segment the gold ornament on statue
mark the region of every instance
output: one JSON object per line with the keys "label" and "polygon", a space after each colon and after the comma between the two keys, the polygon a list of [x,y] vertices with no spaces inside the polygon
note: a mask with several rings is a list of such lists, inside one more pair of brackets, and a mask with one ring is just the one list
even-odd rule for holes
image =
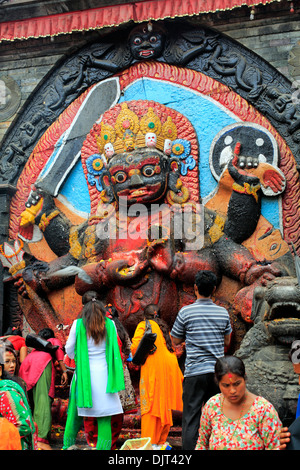
{"label": "gold ornament on statue", "polygon": [[131,152],[138,148],[155,148],[163,152],[169,156],[171,152],[171,142],[177,138],[177,129],[175,124],[169,115],[164,123],[150,106],[146,113],[140,117],[132,110],[128,107],[127,103],[123,103],[120,111],[116,119],[114,127],[104,122],[100,122],[100,132],[96,138],[99,151],[104,154],[108,160],[116,154],[120,154],[126,152]]}

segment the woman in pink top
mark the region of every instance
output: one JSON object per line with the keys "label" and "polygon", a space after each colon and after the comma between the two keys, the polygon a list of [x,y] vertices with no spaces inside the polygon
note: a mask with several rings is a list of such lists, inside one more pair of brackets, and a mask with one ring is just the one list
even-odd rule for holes
{"label": "woman in pink top", "polygon": [[[54,337],[54,332],[48,328],[41,330],[36,338],[37,345],[40,350],[35,349],[27,355],[20,367],[19,375],[26,383],[28,395],[33,409],[33,417],[38,429],[38,444],[40,449],[50,449],[49,442],[49,436],[52,422],[51,407],[55,394],[55,371],[54,362],[57,360],[62,371],[62,385],[67,385],[68,379],[66,369],[63,361],[64,355],[62,344],[59,340]],[[50,347],[43,346],[45,343],[44,339]],[[39,336],[41,338],[40,345],[38,340]]]}
{"label": "woman in pink top", "polygon": [[221,393],[214,396],[204,405],[200,423],[199,435],[195,450],[280,450],[280,440],[281,422],[273,405],[264,398],[253,394],[247,390],[245,381],[246,377],[244,363],[237,357],[228,356],[217,360],[215,367],[215,374]]}
{"label": "woman in pink top", "polygon": [[25,342],[25,338],[22,337],[22,331],[15,327],[10,327],[3,338],[3,339],[7,339],[10,342],[17,353],[19,363],[22,363],[28,353],[28,350],[27,346]]}

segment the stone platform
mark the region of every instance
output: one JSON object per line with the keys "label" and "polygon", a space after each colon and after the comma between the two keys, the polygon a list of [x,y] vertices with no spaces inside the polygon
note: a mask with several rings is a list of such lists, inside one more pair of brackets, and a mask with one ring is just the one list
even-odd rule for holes
{"label": "stone platform", "polygon": [[[57,451],[62,449],[63,443],[64,427],[66,422],[67,414],[69,391],[69,387],[65,388],[58,383],[57,382],[55,388],[56,396],[52,405],[52,425],[51,440],[50,444],[52,449]],[[137,402],[135,410],[124,414],[123,425],[117,444],[117,449],[120,449],[126,440],[140,438],[141,434],[141,424],[140,407],[138,389],[138,381],[134,379],[135,389],[135,393]],[[171,428],[167,441],[174,450],[181,449],[182,444],[181,440],[182,428],[181,430],[182,413],[174,410],[173,415],[173,425]],[[88,446],[84,434],[83,427],[78,434],[76,444],[71,450],[91,450],[92,448]],[[70,374],[70,383],[71,381],[72,374]],[[60,378],[59,375],[57,381],[59,382]]]}
{"label": "stone platform", "polygon": [[[135,439],[140,438],[140,415],[138,413],[125,415],[123,425],[117,444],[117,451],[121,448],[125,441],[129,439]],[[175,415],[174,420],[174,426],[171,427],[167,441],[174,450],[180,450],[182,445],[181,440],[181,426],[179,426],[177,422],[181,416]],[[63,441],[64,426],[59,424],[52,424],[51,442],[51,446],[54,451],[62,450]],[[87,445],[83,430],[82,428],[78,434],[76,444],[69,450],[92,450],[92,448]]]}
{"label": "stone platform", "polygon": [[[62,450],[64,430],[66,420],[68,400],[65,398],[55,398],[52,410],[52,422],[51,442],[50,444],[53,450]],[[137,410],[131,413],[125,413],[121,432],[117,444],[117,449],[120,449],[126,440],[140,438],[141,433],[139,404],[137,404]],[[181,424],[182,412],[173,412],[173,425],[171,428],[167,441],[174,450],[181,449],[181,432],[182,434]],[[83,428],[79,432],[77,438],[76,445],[72,447],[72,450],[91,450],[92,448],[87,446],[86,440],[84,434]]]}

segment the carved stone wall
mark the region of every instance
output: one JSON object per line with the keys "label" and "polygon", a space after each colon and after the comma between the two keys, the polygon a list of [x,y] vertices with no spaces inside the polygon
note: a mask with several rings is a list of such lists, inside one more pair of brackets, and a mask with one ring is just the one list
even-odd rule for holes
{"label": "carved stone wall", "polygon": [[290,13],[286,18],[276,18],[274,22],[269,19],[258,19],[254,21],[244,21],[238,25],[236,24],[218,25],[218,30],[228,35],[256,53],[272,64],[275,68],[292,81],[300,78],[299,62],[299,39],[300,35],[299,30],[299,21],[293,21],[293,17]]}

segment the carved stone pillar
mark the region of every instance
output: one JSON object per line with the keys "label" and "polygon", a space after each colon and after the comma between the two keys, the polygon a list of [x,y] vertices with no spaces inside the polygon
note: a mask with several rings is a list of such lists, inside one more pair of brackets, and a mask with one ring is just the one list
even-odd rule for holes
{"label": "carved stone pillar", "polygon": [[[0,184],[0,244],[2,244],[8,239],[9,221],[10,206],[11,198],[16,192],[16,188],[9,184]],[[3,278],[4,270],[2,265],[0,262],[0,335],[4,334],[3,333],[4,315],[4,287]]]}

